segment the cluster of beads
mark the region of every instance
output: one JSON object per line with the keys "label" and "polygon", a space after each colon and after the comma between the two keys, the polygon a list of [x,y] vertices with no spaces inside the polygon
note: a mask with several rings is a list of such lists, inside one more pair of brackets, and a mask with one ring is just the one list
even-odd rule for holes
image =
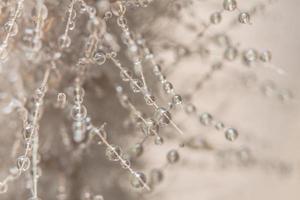
{"label": "cluster of beads", "polygon": [[38,161],[38,131],[39,127],[38,123],[42,115],[41,111],[44,97],[47,90],[47,84],[50,72],[50,67],[46,72],[43,79],[41,86],[36,90],[34,95],[32,105],[28,113],[24,117],[23,122],[24,126],[23,135],[25,142],[25,150],[24,154],[18,157],[16,167],[12,168],[9,175],[0,183],[0,193],[6,193],[8,188],[7,183],[16,179],[21,176],[21,174],[29,169],[31,164],[30,158],[30,154],[32,154],[33,165],[34,171],[33,181],[35,182],[34,186],[35,186],[33,195],[36,196],[37,194],[37,187],[36,189],[37,181],[39,176],[38,172],[42,171],[37,167]]}
{"label": "cluster of beads", "polygon": [[4,27],[6,31],[6,35],[3,41],[0,45],[0,62],[5,62],[8,57],[8,43],[10,38],[15,36],[18,32],[18,24],[16,23],[17,19],[21,16],[21,13],[23,9],[23,4],[24,0],[17,0],[17,4],[15,9],[14,10],[11,14],[8,21],[5,23]]}

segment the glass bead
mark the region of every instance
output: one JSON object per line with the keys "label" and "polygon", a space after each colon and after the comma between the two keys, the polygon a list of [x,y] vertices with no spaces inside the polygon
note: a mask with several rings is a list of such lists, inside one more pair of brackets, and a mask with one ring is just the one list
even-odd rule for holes
{"label": "glass bead", "polygon": [[221,122],[217,122],[215,125],[216,130],[221,130],[225,128],[225,125]]}
{"label": "glass bead", "polygon": [[238,50],[234,47],[228,47],[225,51],[224,55],[225,59],[227,59],[229,61],[233,61],[237,58],[238,54]]}
{"label": "glass bead", "polygon": [[176,105],[182,104],[182,100],[183,101],[181,96],[179,95],[174,95],[172,98],[172,102],[175,106]]}
{"label": "glass bead", "polygon": [[250,22],[250,15],[249,14],[245,12],[241,12],[239,15],[239,22],[245,24],[249,24]]}
{"label": "glass bead", "polygon": [[61,49],[70,47],[71,43],[71,39],[68,35],[64,36],[66,35],[61,35],[58,40],[58,44]]}
{"label": "glass bead", "polygon": [[158,136],[156,137],[155,138],[155,142],[154,140],[155,145],[162,145],[164,143],[164,139],[162,137]]}
{"label": "glass bead", "polygon": [[106,152],[106,154],[105,154],[107,158],[111,161],[117,161],[119,160],[122,153],[122,151],[120,147],[115,145],[111,145],[110,147],[107,147]]}
{"label": "glass bead", "polygon": [[147,105],[151,105],[155,104],[155,97],[154,96],[150,94],[146,94],[144,97],[145,101]]}
{"label": "glass bead", "polygon": [[159,126],[158,125],[155,121],[151,119],[147,119],[146,122],[145,121],[142,125],[142,130],[146,136],[152,136],[158,134],[159,130]]}
{"label": "glass bead", "polygon": [[260,60],[263,62],[270,62],[272,58],[272,55],[270,51],[265,51],[261,53],[260,56]]}
{"label": "glass bead", "polygon": [[146,183],[147,180],[145,174],[141,172],[136,172],[133,176],[131,180],[131,185],[135,188],[143,188]]}
{"label": "glass bead", "polygon": [[130,82],[131,89],[132,89],[134,93],[138,93],[141,92],[141,91],[144,86],[142,81],[137,79],[135,79]]}
{"label": "glass bead", "polygon": [[142,155],[144,151],[143,145],[139,143],[136,144],[132,147],[130,153],[131,151],[131,155],[135,157],[138,157]]}
{"label": "glass bead", "polygon": [[236,140],[238,136],[238,133],[236,129],[230,128],[225,131],[225,136],[227,140],[232,141]]}
{"label": "glass bead", "polygon": [[128,169],[129,168],[131,164],[130,159],[128,155],[124,156],[123,154],[122,159],[122,161],[120,161],[120,164],[123,169]]}
{"label": "glass bead", "polygon": [[161,182],[162,182],[162,181],[164,177],[163,172],[159,169],[153,169],[153,171],[152,169],[150,173],[151,183],[153,184],[157,184]]}
{"label": "glass bead", "polygon": [[31,163],[29,158],[28,157],[23,155],[23,156],[18,157],[17,160],[17,168],[20,170],[25,171],[29,169]]}
{"label": "glass bead", "polygon": [[169,94],[170,93],[173,91],[173,87],[172,83],[168,82],[166,82],[163,84],[163,88],[165,92]]}
{"label": "glass bead", "polygon": [[184,109],[187,114],[191,114],[196,112],[196,109],[195,105],[188,103],[190,104],[185,105]]}
{"label": "glass bead", "polygon": [[85,106],[83,105],[74,105],[71,110],[71,116],[74,120],[79,121],[83,120],[87,115],[87,110]]}
{"label": "glass bead", "polygon": [[130,81],[130,79],[131,79],[133,74],[130,70],[126,69],[122,70],[121,69],[120,76],[122,80],[123,81],[128,82],[126,81]]}
{"label": "glass bead", "polygon": [[159,124],[159,125],[164,126],[169,124],[171,120],[171,115],[169,111],[164,108],[160,107],[162,108],[159,108],[155,111],[154,116],[155,121]]}
{"label": "glass bead", "polygon": [[81,121],[75,121],[72,126],[73,134],[73,140],[78,143],[83,141],[86,137],[84,136],[86,136],[85,132],[86,134],[86,127],[85,123],[84,123]]}
{"label": "glass bead", "polygon": [[106,61],[106,56],[103,51],[99,50],[95,52],[93,56],[93,61],[99,65],[101,65],[105,63]]}
{"label": "glass bead", "polygon": [[172,150],[168,152],[167,157],[167,161],[171,164],[173,164],[179,161],[180,157],[179,158],[179,154],[177,150]]}
{"label": "glass bead", "polygon": [[202,125],[207,126],[211,124],[212,120],[213,120],[212,115],[211,115],[208,113],[202,113],[200,116],[199,121],[200,119],[201,124],[204,124]]}
{"label": "glass bead", "polygon": [[236,0],[224,0],[223,4],[223,8],[228,11],[233,11],[237,8],[237,4]]}
{"label": "glass bead", "polygon": [[161,69],[160,65],[155,65],[153,68],[153,73],[157,76],[161,75]]}
{"label": "glass bead", "polygon": [[210,22],[213,24],[219,24],[221,22],[222,18],[222,16],[220,12],[217,12],[213,13],[210,17]]}
{"label": "glass bead", "polygon": [[257,51],[253,49],[249,49],[247,50],[243,53],[244,62],[245,61],[247,63],[251,63],[256,61],[258,56],[257,53]]}

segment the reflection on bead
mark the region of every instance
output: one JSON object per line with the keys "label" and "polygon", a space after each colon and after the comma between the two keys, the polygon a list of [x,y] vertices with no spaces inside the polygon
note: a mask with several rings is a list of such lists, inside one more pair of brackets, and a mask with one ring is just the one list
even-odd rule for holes
{"label": "reflection on bead", "polygon": [[202,113],[199,118],[200,122],[205,126],[207,126],[211,124],[213,118],[212,117],[209,113]]}
{"label": "reflection on bead", "polygon": [[138,93],[142,91],[140,90],[144,87],[143,82],[137,79],[134,79],[130,84],[130,86],[134,93]]}
{"label": "reflection on bead", "polygon": [[105,154],[107,158],[111,161],[117,161],[121,158],[118,157],[120,157],[122,152],[120,147],[115,145],[111,145],[111,147],[107,147],[106,152]]}
{"label": "reflection on bead", "polygon": [[225,131],[225,136],[227,140],[232,141],[236,140],[238,136],[238,134],[237,130],[233,129],[234,128],[230,128]]}
{"label": "reflection on bead", "polygon": [[257,51],[253,49],[249,49],[245,51],[244,50],[243,57],[245,62],[249,64],[256,61],[258,56],[257,53]]}
{"label": "reflection on bead", "polygon": [[104,53],[105,52],[103,52],[99,50],[95,52],[93,56],[93,61],[99,65],[101,65],[105,63],[106,61],[106,57]]}
{"label": "reflection on bead", "polygon": [[143,145],[139,143],[137,144],[136,144],[132,147],[130,151],[132,156],[134,157],[138,157],[141,156],[144,150]]}
{"label": "reflection on bead", "polygon": [[172,150],[168,152],[167,156],[167,160],[170,164],[174,164],[174,163],[178,162],[180,157],[179,158],[179,154],[177,150]]}
{"label": "reflection on bead", "polygon": [[174,105],[178,105],[182,103],[182,97],[179,95],[174,95],[172,98],[172,102]]}
{"label": "reflection on bead", "polygon": [[163,172],[159,169],[153,169],[152,171],[151,169],[150,175],[150,179],[152,184],[156,184],[160,183],[163,179],[164,177]]}
{"label": "reflection on bead", "polygon": [[241,12],[239,15],[239,22],[245,24],[251,23],[250,22],[250,15],[249,14],[245,12]]}
{"label": "reflection on bead", "polygon": [[210,17],[210,22],[213,24],[219,24],[221,22],[222,18],[222,16],[220,12],[217,12],[213,13]]}
{"label": "reflection on bead", "polygon": [[132,177],[131,181],[131,185],[135,188],[140,188],[144,187],[144,183],[145,184],[147,179],[146,178],[145,174],[141,172],[136,172]]}
{"label": "reflection on bead", "polygon": [[168,111],[164,108],[160,107],[162,108],[159,108],[155,111],[154,118],[157,123],[162,126],[164,126],[169,124],[171,119],[171,115],[169,111]]}
{"label": "reflection on bead", "polygon": [[162,137],[158,136],[156,137],[155,138],[154,144],[155,143],[157,145],[162,145],[164,143],[164,139]]}
{"label": "reflection on bead", "polygon": [[233,11],[237,8],[237,4],[236,0],[224,0],[223,4],[223,8],[228,11]]}
{"label": "reflection on bead", "polygon": [[260,56],[260,60],[263,62],[270,62],[272,58],[272,55],[270,51],[265,51],[261,53]]}
{"label": "reflection on bead", "polygon": [[163,84],[163,88],[165,92],[169,94],[170,93],[173,91],[173,86],[170,82],[166,82]]}

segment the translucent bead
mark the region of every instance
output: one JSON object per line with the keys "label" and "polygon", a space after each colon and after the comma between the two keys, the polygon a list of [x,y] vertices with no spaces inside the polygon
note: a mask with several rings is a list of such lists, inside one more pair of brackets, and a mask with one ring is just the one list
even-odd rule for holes
{"label": "translucent bead", "polygon": [[176,105],[182,104],[182,100],[183,101],[181,96],[179,95],[174,95],[172,98],[172,102],[175,106]]}
{"label": "translucent bead", "polygon": [[233,61],[237,58],[238,52],[238,50],[234,47],[228,47],[225,51],[224,55],[225,59],[227,59],[229,61]]}
{"label": "translucent bead", "polygon": [[208,113],[202,113],[199,118],[199,119],[202,125],[203,124],[205,126],[206,126],[210,125],[213,119],[211,115]]}
{"label": "translucent bead", "polygon": [[4,183],[0,182],[0,194],[6,193],[8,189],[8,187],[7,183]]}
{"label": "translucent bead", "polygon": [[249,24],[250,22],[250,15],[249,14],[245,12],[241,12],[239,15],[239,22],[245,24]]}
{"label": "translucent bead", "polygon": [[105,154],[107,158],[111,161],[117,161],[119,160],[122,153],[122,151],[120,147],[115,145],[111,145],[111,147],[107,147],[106,152],[106,154]]}
{"label": "translucent bead", "polygon": [[161,67],[159,65],[155,65],[153,68],[153,73],[157,76],[161,75]]}
{"label": "translucent bead", "polygon": [[219,24],[221,22],[222,18],[222,16],[220,12],[217,12],[213,13],[210,17],[210,22],[213,24]]}
{"label": "translucent bead", "polygon": [[129,81],[131,80],[129,79],[131,79],[133,74],[130,70],[126,69],[125,69],[121,71],[120,74],[121,79],[126,82]]}
{"label": "translucent bead", "polygon": [[170,93],[173,91],[173,87],[172,83],[168,82],[166,82],[163,84],[163,88],[165,92],[169,94]]}
{"label": "translucent bead", "polygon": [[75,121],[72,126],[73,134],[73,140],[78,143],[83,141],[86,137],[86,127],[85,123],[84,123],[81,121]]}
{"label": "translucent bead", "polygon": [[221,130],[225,128],[225,125],[221,122],[217,122],[215,125],[216,130]]}
{"label": "translucent bead", "polygon": [[177,150],[172,150],[168,152],[167,156],[167,160],[170,164],[174,164],[174,163],[178,162],[180,157],[179,158],[179,154]]}
{"label": "translucent bead", "polygon": [[155,121],[151,119],[147,119],[146,122],[145,121],[142,125],[142,129],[145,135],[148,136],[152,136],[158,134],[159,130],[159,126],[158,125]]}
{"label": "translucent bead", "polygon": [[106,61],[106,57],[103,51],[99,50],[95,52],[93,56],[93,61],[99,65],[101,65],[105,63]]}
{"label": "translucent bead", "polygon": [[164,139],[162,137],[158,136],[156,137],[155,138],[155,142],[154,140],[155,145],[162,145],[164,143]]}
{"label": "translucent bead", "polygon": [[154,116],[155,121],[159,124],[159,125],[164,126],[169,124],[171,119],[171,115],[169,111],[168,111],[164,108],[160,107],[162,108],[159,108],[155,111]]}
{"label": "translucent bead", "polygon": [[247,63],[251,63],[256,61],[258,56],[257,53],[257,51],[253,49],[249,49],[247,50],[243,53],[244,62],[245,61]]}
{"label": "translucent bead", "polygon": [[29,169],[31,163],[29,158],[28,157],[23,155],[23,156],[18,157],[17,160],[17,168],[20,170],[25,171]]}
{"label": "translucent bead", "polygon": [[159,169],[153,169],[152,171],[151,169],[150,175],[151,183],[153,184],[157,184],[161,182],[162,182],[162,181],[164,177],[163,172]]}
{"label": "translucent bead", "polygon": [[70,47],[71,43],[71,39],[68,35],[64,36],[66,35],[61,35],[58,40],[58,44],[61,49]]}
{"label": "translucent bead", "polygon": [[238,136],[238,134],[237,130],[233,129],[234,128],[230,128],[225,131],[225,136],[227,140],[232,141],[236,140]]}
{"label": "translucent bead", "polygon": [[236,0],[224,0],[223,4],[223,8],[228,11],[233,11],[237,8],[237,4]]}
{"label": "translucent bead", "polygon": [[133,176],[131,180],[131,185],[135,188],[143,188],[147,180],[145,174],[141,172],[136,172]]}
{"label": "translucent bead", "polygon": [[128,169],[129,168],[131,164],[130,159],[128,156],[124,156],[123,154],[122,159],[122,161],[120,161],[120,164],[123,169]]}
{"label": "translucent bead", "polygon": [[141,156],[143,153],[144,149],[142,144],[138,143],[134,145],[131,149],[131,151],[130,151],[132,156],[137,157]]}
{"label": "translucent bead", "polygon": [[188,103],[190,104],[185,105],[184,109],[187,114],[191,114],[196,112],[196,107],[192,104]]}
{"label": "translucent bead", "polygon": [[87,110],[85,106],[83,105],[74,105],[71,110],[71,116],[74,120],[79,121],[83,120],[87,115]]}
{"label": "translucent bead", "polygon": [[130,86],[134,93],[138,93],[142,91],[141,90],[144,86],[142,82],[143,81],[137,80],[139,79],[134,79],[134,80],[130,82]]}
{"label": "translucent bead", "polygon": [[265,51],[261,53],[260,56],[260,60],[263,62],[270,62],[272,58],[272,55],[270,51]]}
{"label": "translucent bead", "polygon": [[155,104],[155,97],[154,96],[150,94],[146,94],[144,97],[145,101],[147,105],[151,105]]}

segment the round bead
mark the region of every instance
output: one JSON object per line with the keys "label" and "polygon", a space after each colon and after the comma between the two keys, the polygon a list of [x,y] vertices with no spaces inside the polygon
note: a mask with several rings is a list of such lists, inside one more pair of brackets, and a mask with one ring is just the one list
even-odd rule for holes
{"label": "round bead", "polygon": [[99,50],[95,52],[92,59],[93,59],[93,61],[99,65],[101,65],[105,63],[106,61],[106,57],[104,53],[105,52],[103,52],[100,50]]}
{"label": "round bead", "polygon": [[225,59],[227,59],[229,61],[233,61],[237,58],[238,54],[238,50],[234,47],[228,47],[225,51],[224,55]]}
{"label": "round bead", "polygon": [[170,112],[166,110],[167,109],[160,107],[162,108],[159,108],[155,111],[154,116],[155,121],[159,124],[159,125],[164,126],[169,124],[171,120],[171,116]]}
{"label": "round bead", "polygon": [[209,113],[202,113],[199,118],[199,119],[202,125],[203,124],[205,126],[207,126],[211,124],[213,118],[212,117]]}
{"label": "round bead", "polygon": [[236,0],[224,0],[223,4],[223,8],[228,11],[233,11],[237,8],[237,4]]}
{"label": "round bead", "polygon": [[166,82],[163,84],[163,88],[165,92],[169,94],[170,93],[173,91],[173,87],[172,83],[168,82]]}
{"label": "round bead", "polygon": [[150,174],[151,182],[152,184],[156,184],[160,183],[163,179],[164,177],[163,172],[159,169],[154,169],[152,170],[151,170]]}
{"label": "round bead", "polygon": [[153,105],[155,102],[155,97],[154,96],[150,94],[146,94],[144,97],[145,101],[147,105]]}
{"label": "round bead", "polygon": [[130,86],[134,93],[138,93],[142,91],[141,90],[144,86],[142,82],[143,81],[137,80],[139,79],[134,79],[130,84]]}
{"label": "round bead", "polygon": [[249,14],[245,12],[241,12],[239,15],[239,22],[245,24],[251,23],[250,22],[250,15]]}
{"label": "round bead", "polygon": [[232,141],[236,140],[238,136],[238,133],[236,129],[230,128],[225,131],[225,136],[227,140]]}
{"label": "round bead", "polygon": [[126,69],[125,69],[121,71],[120,74],[121,79],[126,82],[129,81],[130,81],[130,80],[132,76],[132,72],[130,70]]}
{"label": "round bead", "polygon": [[67,35],[68,36],[62,35],[61,35],[58,40],[58,44],[61,49],[70,47],[71,43],[71,38]]}
{"label": "round bead", "polygon": [[261,53],[260,56],[260,60],[263,62],[270,62],[272,58],[272,55],[270,51],[265,51]]}
{"label": "round bead", "polygon": [[172,102],[174,105],[178,105],[182,103],[182,97],[179,95],[174,95],[172,98]]}
{"label": "round bead", "polygon": [[153,142],[157,145],[162,145],[164,143],[164,139],[162,137],[158,136],[154,139],[156,140]]}
{"label": "round bead", "polygon": [[251,63],[256,61],[258,56],[257,53],[257,51],[253,49],[249,49],[247,50],[243,53],[243,57],[245,62],[250,64]]}
{"label": "round bead", "polygon": [[220,12],[217,12],[213,13],[210,17],[210,22],[213,24],[219,24],[221,22],[222,18],[222,16]]}
{"label": "round bead", "polygon": [[179,158],[179,154],[177,150],[172,150],[168,152],[167,156],[167,160],[170,164],[174,164],[174,163],[178,162],[180,157]]}
{"label": "round bead", "polygon": [[138,157],[142,155],[144,150],[143,145],[139,143],[136,144],[132,147],[130,153],[131,151],[131,155],[134,157]]}
{"label": "round bead", "polygon": [[111,147],[107,147],[106,152],[106,157],[111,161],[118,161],[120,158],[122,151],[120,147],[115,145],[111,145]]}
{"label": "round bead", "polygon": [[141,172],[136,172],[133,176],[131,180],[131,185],[135,188],[143,188],[146,183],[147,180],[145,174]]}
{"label": "round bead", "polygon": [[148,136],[152,136],[158,134],[159,130],[159,126],[158,125],[155,121],[151,119],[147,119],[145,123],[142,124],[142,129],[145,135]]}

